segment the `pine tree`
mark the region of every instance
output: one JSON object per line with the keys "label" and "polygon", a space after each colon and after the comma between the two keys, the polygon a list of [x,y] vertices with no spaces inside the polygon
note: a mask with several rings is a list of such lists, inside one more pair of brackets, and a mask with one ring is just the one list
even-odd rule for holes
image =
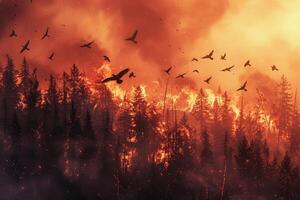
{"label": "pine tree", "polygon": [[288,153],[286,153],[280,165],[279,174],[279,193],[281,197],[288,200],[293,199],[292,196],[292,184],[293,180],[292,171],[293,169],[291,161],[289,156]]}
{"label": "pine tree", "polygon": [[9,127],[9,122],[10,122],[17,107],[18,102],[19,98],[17,85],[16,72],[13,62],[13,61],[8,55],[7,57],[7,64],[4,70],[3,75],[3,94],[2,98],[3,118],[3,126],[5,130]]}
{"label": "pine tree", "polygon": [[23,62],[20,72],[19,76],[20,76],[21,81],[19,85],[19,90],[22,96],[23,94],[24,98],[27,94],[28,89],[30,85],[30,75],[29,68],[26,58],[25,59],[24,57]]}
{"label": "pine tree", "polygon": [[292,96],[290,91],[291,87],[287,80],[285,76],[281,76],[281,82],[278,87],[278,103],[276,108],[278,113],[277,120],[277,125],[279,130],[278,137],[278,143],[282,136],[287,137],[290,135],[287,135],[290,129],[291,124],[292,110]]}
{"label": "pine tree", "polygon": [[213,153],[211,148],[212,148],[210,143],[209,136],[206,130],[202,132],[202,148],[200,158],[201,156],[201,162],[203,166],[206,166],[210,164],[213,164]]}
{"label": "pine tree", "polygon": [[241,177],[247,177],[251,176],[249,172],[250,165],[251,165],[250,161],[251,157],[251,152],[249,144],[247,138],[244,136],[242,140],[238,143],[237,155],[235,157],[237,165],[238,170]]}
{"label": "pine tree", "polygon": [[294,106],[292,116],[292,121],[290,133],[290,150],[291,154],[293,154],[299,152],[300,148],[300,113],[298,112],[297,105],[297,92],[296,92],[294,100]]}
{"label": "pine tree", "polygon": [[202,88],[201,88],[196,100],[195,106],[193,108],[192,112],[196,119],[199,120],[200,124],[200,128],[201,132],[208,128],[207,125],[210,116],[209,115],[209,107],[207,101],[207,97],[204,92]]}

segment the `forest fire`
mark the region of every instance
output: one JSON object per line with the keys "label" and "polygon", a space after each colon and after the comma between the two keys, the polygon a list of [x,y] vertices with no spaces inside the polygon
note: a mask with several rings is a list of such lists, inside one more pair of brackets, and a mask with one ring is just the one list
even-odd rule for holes
{"label": "forest fire", "polygon": [[250,200],[254,199],[293,200],[300,199],[300,116],[297,94],[299,57],[295,56],[300,49],[299,34],[300,2],[279,0],[271,1],[196,1],[192,0],[179,2],[174,0],[144,1],[105,0],[23,1],[0,0],[0,129],[0,200],[22,199],[91,200],[97,199],[114,200],[158,199],[179,200]]}

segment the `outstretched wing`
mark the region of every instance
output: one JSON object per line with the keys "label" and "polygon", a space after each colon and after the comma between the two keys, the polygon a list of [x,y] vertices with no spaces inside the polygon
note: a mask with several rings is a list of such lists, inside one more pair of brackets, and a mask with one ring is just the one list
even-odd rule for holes
{"label": "outstretched wing", "polygon": [[117,79],[114,77],[111,77],[107,78],[103,80],[102,79],[102,83],[106,83],[111,81],[115,81]]}
{"label": "outstretched wing", "polygon": [[138,31],[137,29],[133,34],[132,37],[134,39],[137,37]]}
{"label": "outstretched wing", "polygon": [[127,68],[123,70],[118,73],[117,76],[118,78],[122,78],[123,76],[129,72],[129,68]]}
{"label": "outstretched wing", "polygon": [[213,55],[214,51],[213,49],[209,54],[208,57],[211,57]]}

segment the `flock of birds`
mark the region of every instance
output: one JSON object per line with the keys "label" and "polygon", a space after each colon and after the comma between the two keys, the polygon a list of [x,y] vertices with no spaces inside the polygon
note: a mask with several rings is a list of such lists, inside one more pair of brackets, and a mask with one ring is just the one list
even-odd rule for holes
{"label": "flock of birds", "polygon": [[[132,71],[130,72],[129,68],[127,68],[123,70],[116,74],[112,74],[112,76],[104,79],[100,82],[105,83],[113,81],[114,81],[119,84],[122,84],[123,82],[122,78],[128,73],[129,73],[129,78],[134,78],[137,76]],[[136,31],[132,33],[130,37],[126,38],[125,40],[134,44],[138,44],[137,40],[138,30],[136,30]],[[30,40],[28,40],[22,47],[20,52],[21,54],[26,51],[30,50],[29,45],[30,47]],[[200,58],[203,59],[214,60],[214,51],[213,49],[210,53]],[[95,41],[91,41],[91,42],[86,43],[79,46],[80,48],[84,48],[91,49],[94,42]],[[50,37],[49,32],[49,28],[47,28],[43,35],[42,34],[41,40],[43,40]],[[245,81],[243,85],[236,90],[238,91],[247,91],[247,81]],[[231,72],[231,70],[235,67],[233,64],[232,66],[225,68],[219,71],[226,72]],[[14,28],[11,32],[10,37],[18,37],[18,36]],[[167,69],[163,71],[168,75],[171,75],[172,66]],[[249,59],[244,63],[244,67],[250,67],[252,66]],[[175,79],[181,78],[185,78],[186,73],[183,73],[176,76]],[[48,58],[49,60],[53,60],[56,52],[52,52],[49,56]],[[204,80],[205,83],[210,84],[210,82],[212,78],[212,76],[211,76]],[[111,62],[110,58],[108,56],[104,55],[103,57],[106,62]],[[278,68],[274,65],[272,65],[271,68],[272,71],[278,71]],[[226,53],[222,55],[221,55],[220,59],[222,60],[226,60]],[[197,58],[193,58],[192,61],[198,62],[199,61]],[[196,69],[192,71],[195,73],[199,73],[200,72]]]}

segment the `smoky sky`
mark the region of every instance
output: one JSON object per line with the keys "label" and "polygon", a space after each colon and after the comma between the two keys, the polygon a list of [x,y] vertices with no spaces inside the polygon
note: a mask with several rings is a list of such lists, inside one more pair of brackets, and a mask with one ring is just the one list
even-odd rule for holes
{"label": "smoky sky", "polygon": [[[63,1],[55,0],[49,0],[43,1],[31,0],[1,0],[0,5],[0,27],[0,43],[1,63],[5,62],[5,55],[8,54],[15,59],[15,64],[19,66],[24,56],[32,67],[38,68],[39,73],[45,76],[51,73],[60,73],[64,70],[68,70],[73,63],[77,64],[86,74],[93,74],[95,68],[99,67],[103,62],[103,55],[108,55],[112,61],[111,66],[113,71],[128,66],[140,76],[136,83],[159,79],[163,74],[163,69],[170,66],[174,66],[174,73],[185,72],[186,62],[192,57],[188,53],[188,49],[197,40],[208,33],[210,29],[222,16],[226,11],[229,3],[225,0],[213,2],[209,1],[187,1],[183,2],[175,0],[170,1],[152,0],[134,0],[130,1],[116,0],[112,1],[106,0],[67,0]],[[136,30],[138,30],[137,46],[124,40]],[[21,46],[30,39],[30,51],[20,54]],[[92,49],[83,49],[78,46],[91,41],[95,41]],[[44,40],[40,39],[48,26],[50,37]],[[13,28],[17,32],[18,38],[10,38],[9,35]],[[49,62],[48,57],[53,52],[55,52],[54,60]],[[181,80],[181,83],[193,84],[191,80]]]}

